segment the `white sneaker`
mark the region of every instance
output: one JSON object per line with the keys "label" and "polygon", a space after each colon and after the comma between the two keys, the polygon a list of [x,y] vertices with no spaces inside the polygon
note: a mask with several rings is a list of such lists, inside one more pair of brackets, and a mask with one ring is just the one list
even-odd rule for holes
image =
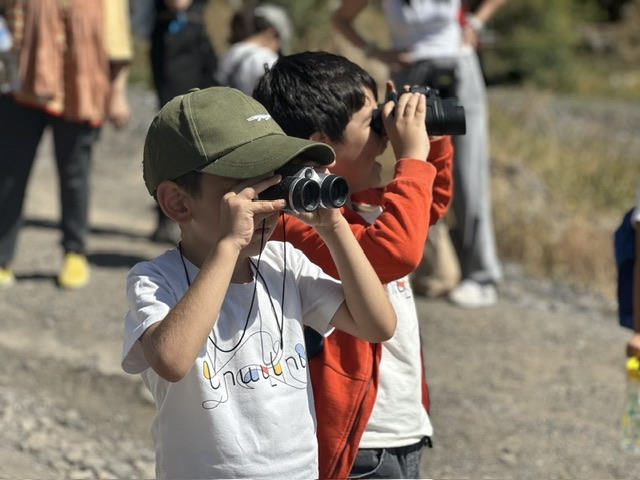
{"label": "white sneaker", "polygon": [[497,302],[497,290],[494,284],[481,284],[473,280],[465,279],[455,288],[449,294],[449,300],[453,303],[461,307],[468,308],[476,308],[493,305]]}

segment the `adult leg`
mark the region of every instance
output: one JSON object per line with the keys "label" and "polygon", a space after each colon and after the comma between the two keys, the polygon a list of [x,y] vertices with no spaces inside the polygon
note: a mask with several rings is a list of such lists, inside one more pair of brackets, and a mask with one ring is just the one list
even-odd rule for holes
{"label": "adult leg", "polygon": [[8,265],[14,257],[18,234],[22,221],[22,211],[27,184],[39,142],[46,125],[44,115],[40,110],[30,108],[19,105],[9,96],[0,96],[0,162],[0,267]]}
{"label": "adult leg", "polygon": [[412,286],[415,293],[431,298],[445,295],[455,287],[460,282],[460,270],[457,256],[450,237],[449,228],[444,217],[429,228],[428,236],[424,247],[422,260],[417,268],[412,274]]}
{"label": "adult leg", "polygon": [[[461,275],[457,256],[450,237],[449,227],[443,217],[435,224],[430,227],[423,252],[423,256],[420,264],[412,276],[412,284],[415,293],[428,297],[436,297],[445,295],[457,285]],[[405,85],[436,86],[440,88],[442,96],[450,96],[452,92],[447,92],[447,88],[443,88],[447,82],[446,76],[438,73],[447,71],[447,65],[451,66],[451,61],[442,60],[445,65],[439,65],[431,61],[425,61],[417,62],[407,69],[392,74],[396,89],[400,90]]]}
{"label": "adult leg", "polygon": [[472,280],[481,284],[490,283],[498,283],[502,278],[502,272],[496,251],[490,200],[490,170],[488,120],[486,89],[476,52],[470,52],[461,57],[459,62],[457,95],[461,105],[465,108],[467,134],[453,137],[455,155],[454,164],[454,193],[452,201],[457,227],[454,233],[459,254],[462,278]]}
{"label": "adult leg", "polygon": [[89,228],[88,218],[90,189],[90,170],[93,146],[98,137],[99,129],[93,128],[85,123],[70,122],[60,118],[53,117],[49,120],[53,128],[56,159],[58,169],[61,204],[61,213],[62,245],[65,252],[75,252],[83,254],[86,252],[86,239]]}

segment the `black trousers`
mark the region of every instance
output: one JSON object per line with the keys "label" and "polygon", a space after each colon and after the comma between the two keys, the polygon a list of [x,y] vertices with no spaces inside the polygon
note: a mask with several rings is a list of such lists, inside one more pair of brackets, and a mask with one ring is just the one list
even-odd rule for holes
{"label": "black trousers", "polygon": [[93,146],[99,135],[99,130],[86,123],[70,122],[35,108],[26,107],[15,102],[11,96],[0,96],[0,266],[10,263],[15,253],[18,235],[22,222],[22,211],[26,189],[38,147],[45,129],[49,126],[53,134],[56,164],[58,172],[61,213],[62,246],[65,251],[85,252],[88,229],[88,219],[90,184],[90,168]]}

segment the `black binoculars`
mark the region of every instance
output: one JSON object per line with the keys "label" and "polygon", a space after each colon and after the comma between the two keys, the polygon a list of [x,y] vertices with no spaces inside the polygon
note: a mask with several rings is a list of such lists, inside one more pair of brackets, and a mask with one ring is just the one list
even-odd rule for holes
{"label": "black binoculars", "polygon": [[[425,121],[427,132],[430,136],[449,135],[462,135],[466,133],[466,122],[464,108],[460,105],[455,97],[445,98],[441,98],[437,89],[432,88],[425,86],[412,86],[409,91],[421,93],[426,96],[427,102],[427,111]],[[384,134],[384,127],[382,119],[382,108],[384,104],[380,104],[374,112],[371,124],[371,128],[380,135]],[[387,101],[393,100],[396,94],[388,95]],[[401,95],[407,92],[401,92]]]}
{"label": "black binoculars", "polygon": [[264,200],[286,199],[287,203],[284,211],[303,212],[310,212],[320,208],[338,208],[344,205],[348,197],[348,186],[346,180],[342,177],[331,174],[318,173],[313,167],[302,165],[294,165],[288,164],[275,171],[283,177],[280,182],[260,193],[257,199]]}

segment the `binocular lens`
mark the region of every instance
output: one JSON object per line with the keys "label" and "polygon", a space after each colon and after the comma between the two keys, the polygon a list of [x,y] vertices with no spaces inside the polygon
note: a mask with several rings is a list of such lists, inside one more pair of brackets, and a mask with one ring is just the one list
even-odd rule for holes
{"label": "binocular lens", "polygon": [[345,204],[348,196],[348,184],[344,178],[334,175],[327,175],[322,180],[321,186],[320,201],[321,205],[325,208],[339,208]]}
{"label": "binocular lens", "polygon": [[311,212],[321,206],[325,208],[338,208],[345,204],[348,197],[348,184],[344,178],[331,174],[317,173],[313,167],[294,165],[286,165],[277,171],[283,176],[282,181],[259,194],[258,198],[263,200],[286,199],[287,205],[284,210],[299,212]]}
{"label": "binocular lens", "polygon": [[305,211],[311,212],[317,209],[320,203],[320,185],[315,181],[308,179],[298,179],[290,188],[288,201],[289,205],[293,210],[298,212]]}

